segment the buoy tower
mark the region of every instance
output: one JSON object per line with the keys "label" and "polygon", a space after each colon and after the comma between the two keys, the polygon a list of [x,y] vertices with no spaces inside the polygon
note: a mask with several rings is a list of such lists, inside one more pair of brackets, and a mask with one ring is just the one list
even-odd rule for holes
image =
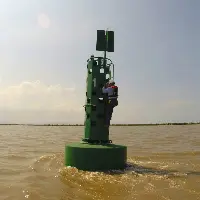
{"label": "buoy tower", "polygon": [[86,101],[84,106],[85,108],[84,137],[80,143],[74,143],[65,145],[65,165],[68,166],[75,167],[80,170],[95,171],[115,170],[120,169],[124,169],[126,165],[127,157],[127,146],[113,144],[109,137],[109,127],[105,126],[105,112],[107,99],[107,95],[103,94],[102,91],[103,86],[111,79],[114,79],[114,65],[111,60],[106,57],[106,52],[114,52],[114,31],[97,30],[97,34],[96,51],[104,51],[104,57],[95,57],[92,55],[87,61]]}

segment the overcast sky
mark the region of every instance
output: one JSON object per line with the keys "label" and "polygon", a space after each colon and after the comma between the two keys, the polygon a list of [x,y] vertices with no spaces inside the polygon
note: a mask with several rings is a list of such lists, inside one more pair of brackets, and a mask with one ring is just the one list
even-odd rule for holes
{"label": "overcast sky", "polygon": [[138,123],[161,122],[200,121],[200,16],[200,1],[196,0],[105,0],[98,1],[88,0],[0,0],[0,123],[10,122],[25,123],[84,123],[84,113],[83,106],[85,101],[86,62],[92,53],[97,56],[103,54],[95,51],[96,39],[96,30],[108,28],[115,31],[115,52],[107,54],[115,64],[115,80],[119,88],[119,105],[114,111],[112,123]]}

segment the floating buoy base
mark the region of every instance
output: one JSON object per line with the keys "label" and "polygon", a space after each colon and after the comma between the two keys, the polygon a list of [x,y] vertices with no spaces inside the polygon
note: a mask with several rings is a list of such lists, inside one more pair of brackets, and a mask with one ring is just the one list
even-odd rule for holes
{"label": "floating buoy base", "polygon": [[113,144],[106,144],[100,145],[100,144],[78,143],[74,143],[66,145],[65,150],[65,166],[68,166],[75,167],[80,170],[89,171],[96,171],[115,170],[120,170],[125,168],[127,159],[127,147],[125,146]]}

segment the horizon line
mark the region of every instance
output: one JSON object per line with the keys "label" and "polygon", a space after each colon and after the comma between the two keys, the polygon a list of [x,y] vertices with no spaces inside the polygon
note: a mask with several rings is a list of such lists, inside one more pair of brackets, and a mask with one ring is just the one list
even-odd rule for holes
{"label": "horizon line", "polygon": [[[165,122],[161,123],[117,123],[109,125],[111,126],[140,126],[144,125],[142,126],[160,125],[187,125],[200,124],[200,122],[172,122],[174,123],[168,122],[163,123]],[[38,124],[36,123],[0,123],[0,125],[19,125],[36,126],[84,126],[84,124],[75,123],[69,124],[71,123],[67,124],[51,123]]]}

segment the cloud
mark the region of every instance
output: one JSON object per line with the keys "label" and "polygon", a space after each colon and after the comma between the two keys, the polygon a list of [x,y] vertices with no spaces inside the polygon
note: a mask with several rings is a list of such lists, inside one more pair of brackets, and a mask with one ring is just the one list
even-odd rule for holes
{"label": "cloud", "polygon": [[[84,123],[84,110],[83,106],[85,99],[84,93],[80,88],[72,87],[65,87],[61,85],[48,85],[40,81],[25,81],[19,84],[7,87],[0,88],[0,123],[34,123],[38,124],[49,123]],[[128,102],[127,98],[119,96],[119,106],[114,109],[114,111],[111,123],[148,123],[167,122],[190,121],[194,121],[199,119],[200,108],[198,103],[191,100],[192,99],[176,98],[169,98],[164,101],[156,99],[134,99]]]}
{"label": "cloud", "polygon": [[34,110],[69,110],[72,108],[77,108],[77,106],[75,88],[65,88],[58,84],[59,85],[46,85],[43,83],[39,81],[30,82],[26,81],[21,83],[22,84],[7,87],[0,90],[0,109],[25,110],[29,109]]}
{"label": "cloud", "polygon": [[43,123],[49,121],[54,122],[58,122],[66,123],[70,122],[83,121],[83,110],[82,102],[78,102],[76,92],[76,88],[70,87],[66,88],[60,85],[47,85],[39,81],[31,82],[27,81],[17,85],[15,85],[3,88],[0,89],[0,111],[1,115],[0,117],[0,121],[24,123],[37,123],[41,122]]}

